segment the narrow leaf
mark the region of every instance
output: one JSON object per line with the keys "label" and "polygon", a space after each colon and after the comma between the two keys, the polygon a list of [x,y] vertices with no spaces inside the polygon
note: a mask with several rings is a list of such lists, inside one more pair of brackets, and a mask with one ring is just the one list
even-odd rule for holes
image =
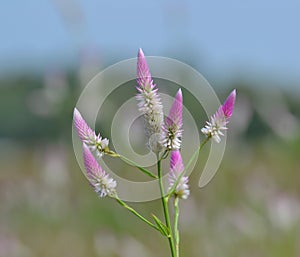
{"label": "narrow leaf", "polygon": [[168,227],[156,216],[153,213],[152,216],[157,226],[157,227],[162,234],[163,235],[169,237],[170,237],[170,231]]}

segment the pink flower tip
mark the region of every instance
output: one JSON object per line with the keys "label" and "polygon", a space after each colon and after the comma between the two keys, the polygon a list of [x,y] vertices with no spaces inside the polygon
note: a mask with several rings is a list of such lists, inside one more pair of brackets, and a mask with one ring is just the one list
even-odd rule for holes
{"label": "pink flower tip", "polygon": [[95,134],[93,130],[90,128],[82,117],[80,113],[77,109],[78,108],[74,108],[73,117],[74,125],[80,139],[83,141],[89,138],[92,138],[94,135]]}
{"label": "pink flower tip", "polygon": [[175,99],[177,102],[177,103],[181,105],[181,110],[182,108],[182,100],[183,102],[182,96],[182,92],[181,88],[180,88],[177,93],[175,97]]}
{"label": "pink flower tip", "polygon": [[182,96],[182,92],[181,88],[180,88],[177,93],[175,97],[176,101],[180,104],[181,104],[181,108],[182,108],[182,104],[183,100]]}
{"label": "pink flower tip", "polygon": [[232,115],[235,103],[236,97],[236,89],[234,89],[227,98],[222,106],[222,109],[226,119],[229,120]]}
{"label": "pink flower tip", "polygon": [[150,71],[145,57],[143,52],[141,48],[140,48],[138,52],[137,67],[137,81],[141,88],[148,88],[153,89],[154,86],[152,80]]}
{"label": "pink flower tip", "polygon": [[138,53],[138,58],[144,58],[145,57],[143,52],[141,48],[139,48]]}
{"label": "pink flower tip", "polygon": [[182,125],[182,93],[181,89],[179,89],[175,97],[175,99],[171,108],[170,111],[168,118],[180,129]]}
{"label": "pink flower tip", "polygon": [[78,119],[82,119],[82,117],[80,113],[77,108],[74,108],[73,116],[74,122],[80,120]]}
{"label": "pink flower tip", "polygon": [[175,150],[171,152],[170,163],[170,170],[175,171],[177,174],[183,171],[184,170],[184,166],[182,158],[179,150]]}

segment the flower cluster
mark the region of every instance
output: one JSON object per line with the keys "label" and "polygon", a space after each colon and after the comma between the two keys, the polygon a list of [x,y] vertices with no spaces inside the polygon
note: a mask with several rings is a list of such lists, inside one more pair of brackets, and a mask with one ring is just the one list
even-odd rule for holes
{"label": "flower cluster", "polygon": [[143,52],[140,48],[138,53],[137,74],[137,82],[139,86],[136,87],[138,91],[136,98],[139,102],[138,107],[144,116],[145,122],[146,133],[149,138],[149,146],[152,151],[157,153],[161,151],[162,147],[161,142],[161,135],[163,120],[163,108],[160,97],[157,91],[158,90],[151,77],[150,71]]}
{"label": "flower cluster", "polygon": [[[171,152],[170,162],[169,183],[169,190],[173,188],[173,193],[180,198],[185,199],[189,196],[188,177],[183,176],[184,172],[184,167],[180,152],[182,140],[183,130],[182,112],[183,106],[183,98],[181,88],[177,92],[168,115],[164,121],[163,108],[158,90],[154,83],[145,57],[143,51],[139,48],[137,63],[137,87],[138,94],[135,96],[138,101],[138,108],[143,115],[145,120],[146,135],[150,138],[148,145],[152,151],[159,155],[163,151],[166,153]],[[84,162],[87,173],[86,173],[90,183],[98,194],[102,197],[107,195],[111,196],[115,194],[116,183],[98,164],[92,153],[94,151],[99,159],[105,154],[108,154],[115,157],[119,155],[109,150],[109,139],[101,137],[100,133],[96,134],[94,130],[90,128],[81,115],[75,107],[74,112],[74,125],[79,137],[83,144],[83,150]],[[223,130],[227,130],[227,125],[232,115],[236,96],[236,92],[234,89],[224,102],[201,130],[209,139],[211,138],[220,143]]]}
{"label": "flower cluster", "polygon": [[100,132],[97,136],[95,132],[95,131],[90,128],[82,117],[79,111],[78,111],[75,107],[73,116],[74,124],[75,128],[81,141],[87,145],[91,150],[96,152],[97,156],[100,158],[102,157],[104,153],[109,153],[109,146],[108,148],[109,140],[106,138],[102,139]]}
{"label": "flower cluster", "polygon": [[[126,157],[114,152],[109,149],[109,139],[101,137],[100,133],[97,134],[86,122],[75,107],[73,116],[74,126],[82,143],[83,158],[85,169],[85,174],[90,184],[99,197],[103,197],[107,196],[113,198],[119,203],[142,221],[168,238],[172,257],[179,256],[179,229],[178,225],[179,217],[179,203],[180,199],[186,199],[190,196],[189,179],[186,175],[186,171],[191,163],[196,158],[197,154],[208,141],[212,139],[219,143],[224,130],[226,129],[233,112],[237,92],[233,90],[225,101],[211,117],[201,131],[206,137],[185,167],[180,153],[182,143],[183,131],[183,96],[180,88],[174,97],[174,101],[167,116],[164,120],[163,107],[158,89],[154,83],[145,57],[143,51],[139,48],[137,63],[137,93],[136,98],[138,102],[138,108],[144,117],[146,134],[148,138],[148,147],[156,154],[157,160],[157,174],[155,174],[145,168],[140,166]],[[164,221],[160,220],[155,214],[152,214],[153,221],[149,220],[142,215],[117,196],[117,183],[99,164],[94,155],[101,159],[104,155],[109,155],[112,157],[118,157],[128,164],[138,169],[147,175],[158,180],[164,215]],[[170,155],[170,160],[168,178],[168,191],[166,195],[163,178],[162,161]],[[174,197],[173,215],[169,215],[169,200]]]}
{"label": "flower cluster", "polygon": [[89,148],[83,142],[83,155],[84,163],[86,170],[87,177],[91,185],[94,189],[97,194],[101,197],[105,197],[107,195],[113,198],[116,194],[116,185],[117,187],[116,181],[111,178],[110,177],[101,167],[98,163],[97,161],[92,154]]}
{"label": "flower cluster", "polygon": [[223,105],[220,106],[216,113],[212,116],[211,115],[210,121],[207,121],[205,127],[202,128],[201,131],[204,134],[208,136],[206,137],[213,138],[218,144],[221,140],[220,136],[224,135],[222,131],[227,129],[226,125],[228,124],[233,112],[236,96],[236,90],[233,90],[225,101]]}
{"label": "flower cluster", "polygon": [[163,150],[177,150],[181,148],[182,126],[182,92],[180,88],[177,93],[169,114],[164,123],[163,116],[163,108],[157,87],[153,82],[149,68],[145,57],[143,51],[139,48],[137,64],[137,82],[139,86],[137,88],[138,92],[136,99],[139,101],[138,106],[144,117],[145,121],[146,134],[149,138],[149,147],[153,152],[157,153]]}
{"label": "flower cluster", "polygon": [[100,134],[96,135],[95,131],[90,128],[82,117],[79,111],[75,107],[73,117],[74,125],[78,135],[81,140],[83,144],[83,153],[84,163],[86,171],[86,175],[88,179],[90,184],[94,189],[97,194],[101,197],[109,196],[113,197],[116,196],[116,181],[111,178],[100,166],[95,158],[91,152],[91,150],[96,152],[96,154],[99,158],[103,156],[103,154],[109,154],[113,153],[109,150],[108,143],[109,145],[109,140],[105,138],[103,140]]}
{"label": "flower cluster", "polygon": [[181,140],[183,131],[182,126],[183,125],[182,120],[182,93],[181,89],[179,89],[175,97],[174,103],[173,104],[163,126],[163,141],[162,139],[163,146],[169,150],[179,150],[181,147]]}

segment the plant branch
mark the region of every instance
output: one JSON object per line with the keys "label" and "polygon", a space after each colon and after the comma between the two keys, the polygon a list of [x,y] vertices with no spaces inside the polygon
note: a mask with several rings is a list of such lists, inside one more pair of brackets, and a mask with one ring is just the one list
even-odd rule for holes
{"label": "plant branch", "polygon": [[168,200],[164,195],[164,188],[162,179],[161,162],[161,161],[158,157],[157,167],[158,171],[159,185],[161,194],[161,198],[162,202],[166,225],[170,231],[170,235],[168,238],[169,243],[172,256],[172,257],[176,257],[176,250],[174,245],[174,241],[171,224],[170,221],[168,206]]}
{"label": "plant branch", "polygon": [[179,217],[179,198],[177,197],[175,197],[174,202],[175,215],[174,220],[174,231],[175,237],[176,251],[176,255],[177,253],[176,257],[179,257],[179,246],[180,238],[178,225]]}

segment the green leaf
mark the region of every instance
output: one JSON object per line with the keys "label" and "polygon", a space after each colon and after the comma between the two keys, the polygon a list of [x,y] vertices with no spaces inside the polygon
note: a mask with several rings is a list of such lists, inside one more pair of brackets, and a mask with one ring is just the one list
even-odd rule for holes
{"label": "green leaf", "polygon": [[172,236],[170,235],[170,231],[169,229],[158,217],[153,214],[152,215],[152,216],[157,226],[157,227],[162,234],[163,235],[168,237]]}

